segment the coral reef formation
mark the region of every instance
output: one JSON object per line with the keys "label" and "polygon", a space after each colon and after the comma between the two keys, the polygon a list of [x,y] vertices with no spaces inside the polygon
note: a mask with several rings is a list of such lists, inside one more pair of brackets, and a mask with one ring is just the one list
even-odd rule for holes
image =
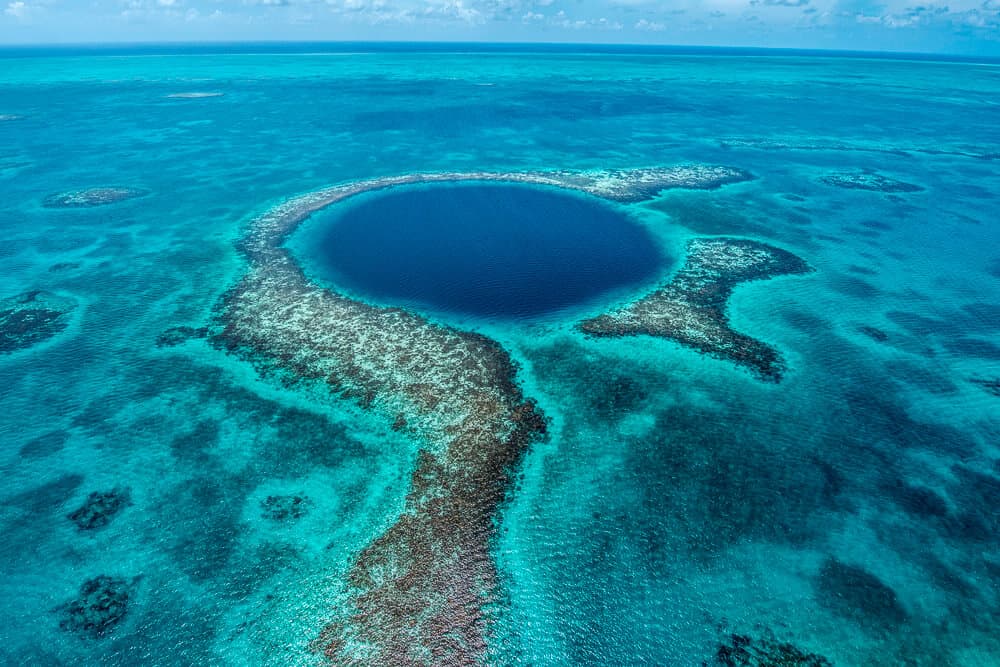
{"label": "coral reef formation", "polygon": [[383,414],[389,422],[419,438],[422,444],[404,511],[395,524],[360,553],[348,575],[351,603],[336,613],[313,645],[336,665],[476,664],[484,656],[490,628],[486,607],[498,588],[498,577],[490,550],[497,510],[508,491],[514,470],[532,441],[544,436],[546,424],[534,402],[524,396],[516,382],[517,365],[500,345],[484,336],[433,323],[403,309],[372,306],[311,283],[283,244],[288,235],[314,211],[358,194],[405,184],[472,180],[529,183],[574,189],[621,202],[640,201],[670,187],[709,188],[750,178],[745,171],[723,167],[686,166],[632,171],[415,174],[339,185],[283,202],[254,220],[237,246],[249,263],[245,276],[221,299],[211,341],[290,384],[304,382],[325,385],[334,393]]}
{"label": "coral reef formation", "polygon": [[62,297],[48,292],[33,290],[0,301],[0,354],[8,353],[27,348],[51,338],[63,331],[69,325],[70,313],[76,308],[76,301],[67,297]]}
{"label": "coral reef formation", "polygon": [[280,522],[299,519],[306,515],[311,507],[311,501],[306,497],[298,495],[268,495],[261,503],[261,517]]}
{"label": "coral reef formation", "polygon": [[110,186],[112,187],[98,187],[71,191],[49,196],[44,200],[43,205],[48,208],[85,208],[106,205],[144,196],[149,192],[139,188]]}
{"label": "coral reef formation", "polygon": [[819,180],[832,186],[848,189],[856,189],[887,193],[900,193],[915,192],[923,190],[921,186],[890,178],[872,171],[857,171],[853,172],[842,172],[829,174]]}
{"label": "coral reef formation", "polygon": [[89,494],[83,505],[68,515],[69,519],[75,523],[80,530],[88,531],[98,529],[106,526],[123,510],[131,504],[131,490],[127,487],[109,490],[93,492]]}
{"label": "coral reef formation", "polygon": [[105,636],[126,617],[130,601],[135,591],[137,580],[103,575],[84,581],[77,597],[62,607],[63,617],[59,627],[65,630],[96,639]]}
{"label": "coral reef formation", "polygon": [[832,667],[832,663],[823,656],[803,651],[791,643],[779,641],[768,633],[761,637],[756,638],[743,634],[731,634],[718,645],[712,664],[724,667]]}
{"label": "coral reef formation", "polygon": [[781,380],[785,365],[778,352],[768,344],[735,331],[729,325],[725,304],[735,286],[740,283],[790,274],[802,274],[812,271],[806,262],[789,252],[757,241],[732,238],[699,238],[688,241],[686,262],[667,284],[628,306],[584,321],[578,326],[587,334],[600,337],[643,335],[667,338],[717,358],[730,360],[749,369],[761,379],[776,382]]}

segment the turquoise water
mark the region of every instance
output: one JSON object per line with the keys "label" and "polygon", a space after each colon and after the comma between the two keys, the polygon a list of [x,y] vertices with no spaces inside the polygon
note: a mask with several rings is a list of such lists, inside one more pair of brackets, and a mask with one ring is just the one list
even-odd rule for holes
{"label": "turquoise water", "polygon": [[[292,196],[337,183],[417,173],[616,169],[695,163],[736,166],[756,178],[711,190],[673,189],[640,203],[616,203],[663,256],[651,280],[629,276],[558,315],[528,321],[449,314],[447,320],[497,341],[519,365],[516,381],[548,419],[548,435],[529,445],[498,513],[489,549],[501,582],[484,659],[488,664],[774,664],[773,655],[838,665],[1000,665],[1000,397],[995,383],[1000,377],[1000,69],[990,64],[749,53],[407,51],[358,47],[325,53],[5,52],[0,64],[0,437],[2,510],[0,662],[7,664],[318,664],[313,640],[349,601],[345,581],[363,549],[387,531],[404,509],[423,438],[361,402],[284,381],[205,338],[222,298],[247,270],[236,244],[255,217]],[[777,348],[788,366],[780,383],[763,382],[732,362],[656,337],[588,338],[576,327],[580,318],[629,303],[676,272],[690,238],[745,237],[791,251],[815,271],[737,286],[727,306],[731,326]],[[120,188],[121,202],[60,208],[58,195],[89,188]]]}

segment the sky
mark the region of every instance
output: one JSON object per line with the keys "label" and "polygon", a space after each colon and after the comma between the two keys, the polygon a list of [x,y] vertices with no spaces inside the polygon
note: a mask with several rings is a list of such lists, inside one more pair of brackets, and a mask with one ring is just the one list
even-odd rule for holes
{"label": "sky", "polygon": [[0,44],[102,43],[113,42],[305,40],[318,41],[461,41],[654,44],[900,51],[1000,56],[1000,0],[625,0],[0,0]]}

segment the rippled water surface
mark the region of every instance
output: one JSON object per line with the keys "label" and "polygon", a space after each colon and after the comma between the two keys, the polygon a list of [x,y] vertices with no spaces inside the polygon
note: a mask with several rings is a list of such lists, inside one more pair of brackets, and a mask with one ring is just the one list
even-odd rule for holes
{"label": "rippled water surface", "polygon": [[[755,178],[710,190],[672,189],[639,203],[591,202],[589,197],[521,186],[439,186],[370,193],[344,207],[382,206],[386,227],[355,226],[344,252],[355,273],[416,289],[396,303],[365,282],[345,286],[381,304],[431,303],[430,317],[496,342],[518,365],[515,383],[547,419],[547,431],[519,460],[488,539],[498,582],[490,597],[484,663],[500,665],[1000,665],[1000,121],[1000,70],[994,65],[828,57],[547,52],[533,53],[170,54],[4,52],[0,58],[0,550],[0,664],[323,664],[316,639],[350,602],[351,568],[403,513],[428,441],[393,405],[300,382],[292,353],[274,373],[214,340],[221,300],[248,269],[238,243],[255,217],[295,195],[338,183],[415,173],[621,169],[698,163],[743,168]],[[729,359],[653,336],[588,337],[577,327],[581,318],[629,303],[668,281],[682,264],[691,238],[748,238],[794,253],[814,271],[737,285],[724,309],[731,327],[775,348],[787,367],[779,382],[764,381]],[[503,250],[502,286],[488,305],[449,300]],[[315,215],[289,243],[293,257],[337,215],[339,204]],[[438,187],[458,188],[472,200],[415,207],[412,198]],[[499,215],[518,244],[493,247]],[[603,263],[597,272],[570,271],[582,256]],[[408,252],[430,261],[428,270],[397,261]],[[305,258],[306,275],[328,285],[313,262]],[[505,318],[506,307],[547,316]],[[421,235],[402,216],[432,224]],[[371,370],[360,366],[336,371],[359,377]],[[524,218],[501,215],[514,201]]]}

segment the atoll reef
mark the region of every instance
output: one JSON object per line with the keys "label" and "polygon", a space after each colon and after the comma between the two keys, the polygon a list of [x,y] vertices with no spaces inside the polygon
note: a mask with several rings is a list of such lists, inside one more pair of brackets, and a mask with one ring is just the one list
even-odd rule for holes
{"label": "atoll reef", "polygon": [[670,339],[709,355],[745,366],[761,379],[778,382],[786,367],[778,352],[768,344],[735,331],[730,327],[726,310],[727,301],[735,286],[743,282],[767,279],[782,275],[801,274],[813,271],[806,262],[789,252],[757,241],[732,238],[699,238],[688,241],[686,262],[666,285],[624,308],[583,321],[579,326],[584,333],[597,337],[612,337],[644,335]]}
{"label": "atoll reef", "polygon": [[263,518],[281,522],[299,519],[306,515],[310,509],[312,504],[308,498],[300,495],[268,495],[261,503],[261,514]]}
{"label": "atoll reef", "polygon": [[105,636],[124,619],[137,583],[136,579],[127,579],[102,575],[83,582],[77,597],[62,607],[63,618],[60,622],[61,629],[87,637],[98,639]]}
{"label": "atoll reef", "polygon": [[311,283],[283,244],[288,235],[313,212],[358,194],[405,184],[474,180],[541,184],[574,189],[617,201],[640,201],[670,187],[709,188],[750,178],[745,171],[723,167],[686,166],[632,171],[413,174],[336,186],[286,201],[252,221],[238,246],[248,263],[247,272],[219,303],[212,342],[287,383],[323,383],[334,393],[383,414],[389,424],[412,434],[422,442],[404,511],[395,524],[360,553],[348,575],[351,605],[331,611],[331,619],[313,646],[336,665],[476,664],[482,660],[490,630],[486,608],[496,593],[499,580],[490,550],[497,510],[508,491],[514,471],[531,442],[545,436],[546,422],[533,401],[524,396],[516,381],[517,366],[500,345],[484,336],[433,323],[401,308],[376,307]]}
{"label": "atoll reef", "polygon": [[832,663],[825,657],[803,651],[791,643],[779,641],[768,634],[762,637],[756,638],[743,634],[730,634],[718,646],[712,664],[722,667],[832,667]]}
{"label": "atoll reef", "polygon": [[56,336],[68,326],[71,312],[76,308],[76,300],[47,292],[34,290],[0,301],[0,354],[9,353],[27,348]]}
{"label": "atoll reef", "polygon": [[823,183],[840,188],[865,190],[886,193],[904,193],[917,192],[923,190],[921,186],[890,178],[872,171],[853,171],[828,174],[820,179]]}
{"label": "atoll reef", "polygon": [[175,99],[198,99],[215,97],[219,97],[225,94],[221,92],[182,92],[180,93],[169,94],[165,97]]}
{"label": "atoll reef", "polygon": [[72,191],[49,196],[44,200],[43,205],[48,208],[83,208],[107,205],[144,196],[149,193],[144,189],[125,187],[98,187]]}
{"label": "atoll reef", "polygon": [[98,529],[106,526],[123,510],[131,504],[131,490],[127,488],[117,488],[107,491],[90,493],[82,506],[67,516],[81,531],[88,531]]}

